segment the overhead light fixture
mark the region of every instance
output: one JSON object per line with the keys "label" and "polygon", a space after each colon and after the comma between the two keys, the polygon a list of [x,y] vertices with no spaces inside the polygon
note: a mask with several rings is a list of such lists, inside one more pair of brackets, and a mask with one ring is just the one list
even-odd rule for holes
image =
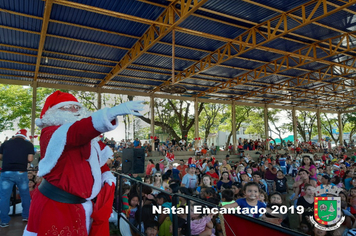
{"label": "overhead light fixture", "polygon": [[168,85],[163,87],[162,88],[161,86],[160,91],[168,93],[175,94],[185,93],[188,90],[184,87],[179,85]]}
{"label": "overhead light fixture", "polygon": [[45,58],[45,63],[48,64],[48,57]]}

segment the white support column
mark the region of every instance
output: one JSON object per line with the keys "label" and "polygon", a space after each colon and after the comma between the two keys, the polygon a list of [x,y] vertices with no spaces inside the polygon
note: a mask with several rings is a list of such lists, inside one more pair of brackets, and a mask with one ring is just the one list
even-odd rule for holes
{"label": "white support column", "polygon": [[199,142],[198,137],[199,139],[199,124],[198,109],[198,99],[196,96],[195,100],[194,107],[195,114],[194,112],[195,116],[195,138],[198,140],[195,140],[195,147],[197,147]]}
{"label": "white support column", "polygon": [[97,110],[100,110],[102,105],[102,97],[101,90],[102,89],[98,88],[97,97],[98,95],[97,100]]}
{"label": "white support column", "polygon": [[339,110],[338,114],[339,130],[339,142],[342,146],[343,144],[343,126],[341,117],[341,113]]}
{"label": "white support column", "polygon": [[[150,120],[151,118],[150,132],[151,136],[155,137],[155,131],[154,133],[155,127],[154,110],[154,96],[151,96],[150,99],[150,117],[151,115]],[[152,139],[151,140],[152,151],[155,151],[155,141],[156,140]]]}
{"label": "white support column", "polygon": [[265,132],[266,146],[266,150],[269,150],[270,149],[269,142],[270,141],[266,141],[269,139],[268,126],[268,109],[267,104],[265,104],[264,109],[264,118]]}
{"label": "white support column", "polygon": [[236,151],[237,147],[237,143],[236,132],[236,108],[235,101],[233,101],[231,107],[232,105],[231,109],[232,108],[231,110],[232,114],[232,133],[233,141],[233,145]]}
{"label": "white support column", "polygon": [[32,84],[32,90],[33,88],[32,95],[32,107],[31,112],[32,110],[31,117],[31,142],[34,143],[35,128],[36,110],[37,92],[37,83],[35,80]]}
{"label": "white support column", "polygon": [[317,111],[317,122],[318,138],[318,142],[321,144],[322,135],[321,128],[320,111],[320,108],[318,108]]}
{"label": "white support column", "polygon": [[294,142],[294,146],[297,146],[297,126],[296,111],[294,106],[292,109],[292,116],[293,130]]}

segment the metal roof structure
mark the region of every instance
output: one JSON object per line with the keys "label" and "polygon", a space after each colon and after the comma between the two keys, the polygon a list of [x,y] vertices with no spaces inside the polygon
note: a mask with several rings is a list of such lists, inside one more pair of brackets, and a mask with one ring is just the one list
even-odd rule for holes
{"label": "metal roof structure", "polygon": [[[272,0],[99,0],[1,0],[0,5],[0,83],[13,84],[30,84],[41,87],[65,88],[91,91],[172,98],[227,103],[235,100],[235,104],[284,108],[319,109],[331,111],[344,111],[353,107],[356,96],[355,78],[356,48],[356,0],[314,0],[308,1]],[[187,90],[183,93],[175,96],[162,92],[161,87],[180,84]]]}

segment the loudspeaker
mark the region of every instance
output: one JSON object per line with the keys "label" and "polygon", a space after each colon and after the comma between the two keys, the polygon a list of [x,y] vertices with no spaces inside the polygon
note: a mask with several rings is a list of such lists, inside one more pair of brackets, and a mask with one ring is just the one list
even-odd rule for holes
{"label": "loudspeaker", "polygon": [[145,154],[144,149],[140,148],[136,149],[134,148],[130,148],[128,149],[123,149],[122,160],[122,173],[127,174],[145,173]]}

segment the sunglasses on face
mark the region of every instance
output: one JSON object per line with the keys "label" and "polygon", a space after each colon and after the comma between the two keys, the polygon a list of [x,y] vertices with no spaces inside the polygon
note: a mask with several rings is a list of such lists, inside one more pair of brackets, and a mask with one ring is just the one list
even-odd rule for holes
{"label": "sunglasses on face", "polygon": [[161,177],[161,175],[155,175],[155,177]]}
{"label": "sunglasses on face", "polygon": [[78,105],[64,105],[66,106],[62,106],[61,109],[66,110],[72,109],[72,108],[76,110],[79,110],[81,107]]}

